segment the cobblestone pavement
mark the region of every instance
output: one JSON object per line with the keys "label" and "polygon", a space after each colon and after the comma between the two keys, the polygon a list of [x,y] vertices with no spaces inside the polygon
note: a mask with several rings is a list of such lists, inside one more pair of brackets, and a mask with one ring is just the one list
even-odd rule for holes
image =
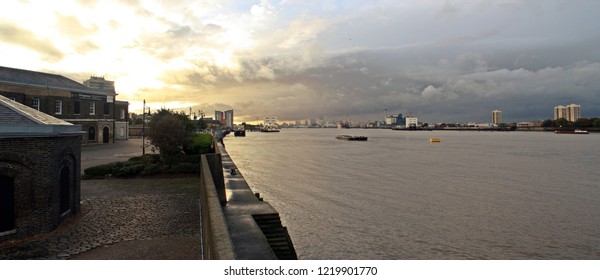
{"label": "cobblestone pavement", "polygon": [[37,237],[33,240],[18,243],[9,247],[0,247],[0,259],[69,259],[75,255],[89,251],[95,248],[109,246],[116,243],[133,240],[150,240],[154,238],[192,236],[199,236],[199,186],[197,179],[191,178],[185,179],[178,179],[106,180],[102,181],[82,181],[82,200],[81,205],[82,211],[68,223],[51,233]]}

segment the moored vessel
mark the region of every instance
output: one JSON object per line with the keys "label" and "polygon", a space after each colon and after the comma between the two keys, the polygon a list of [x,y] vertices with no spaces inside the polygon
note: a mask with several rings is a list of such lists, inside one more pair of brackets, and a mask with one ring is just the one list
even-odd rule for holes
{"label": "moored vessel", "polygon": [[261,132],[280,132],[280,130],[279,129],[270,127],[271,128],[265,128],[261,129]]}
{"label": "moored vessel", "polygon": [[583,130],[578,129],[574,130],[555,130],[554,133],[559,134],[589,134],[589,132],[587,130]]}
{"label": "moored vessel", "polygon": [[245,130],[235,130],[234,132],[234,136],[239,137],[245,137],[246,135]]}
{"label": "moored vessel", "polygon": [[367,141],[368,139],[369,138],[365,136],[361,136],[345,135],[338,135],[337,137],[336,135],[336,139],[342,140],[353,141]]}

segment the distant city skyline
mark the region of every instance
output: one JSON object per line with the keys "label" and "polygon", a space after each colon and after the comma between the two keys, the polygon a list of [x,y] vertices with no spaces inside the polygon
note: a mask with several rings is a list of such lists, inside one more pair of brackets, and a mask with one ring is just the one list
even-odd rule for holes
{"label": "distant city skyline", "polygon": [[559,104],[580,104],[586,108],[582,117],[600,117],[600,43],[600,30],[595,23],[600,5],[598,1],[459,0],[455,1],[269,1],[109,1],[29,1],[7,0],[0,11],[0,60],[3,66],[59,74],[80,82],[91,76],[103,76],[114,82],[119,99],[131,101],[131,112],[141,112],[143,99],[153,108],[192,108],[206,111],[235,109],[237,122],[252,121],[258,116],[275,115],[281,120],[297,120],[319,115],[346,116],[358,121],[380,120],[384,107],[392,113],[411,114],[429,122],[489,121],[490,111],[502,107],[504,122],[552,119],[552,108]]}

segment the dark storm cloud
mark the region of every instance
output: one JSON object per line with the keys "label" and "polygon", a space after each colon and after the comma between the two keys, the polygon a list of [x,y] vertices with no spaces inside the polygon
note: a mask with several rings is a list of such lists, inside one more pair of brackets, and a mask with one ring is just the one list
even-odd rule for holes
{"label": "dark storm cloud", "polygon": [[[562,65],[563,59],[553,59],[561,55],[560,49],[539,50],[530,54],[508,51],[481,52],[471,51],[460,52],[458,47],[455,51],[440,52],[437,46],[433,45],[428,47],[422,46],[411,49],[393,49],[350,53],[329,58],[321,66],[304,68],[300,71],[288,71],[284,66],[288,64],[274,61],[245,61],[242,72],[246,82],[255,78],[254,82],[261,82],[257,79],[259,70],[267,66],[274,75],[269,83],[278,85],[275,96],[287,96],[281,99],[271,98],[262,105],[272,111],[283,119],[315,117],[307,111],[320,115],[328,114],[337,116],[375,114],[386,108],[397,113],[412,114],[431,122],[456,121],[488,121],[491,110],[498,108],[504,111],[505,121],[520,121],[551,118],[553,106],[574,103],[582,105],[583,115],[589,117],[600,115],[598,98],[600,86],[600,66],[598,57],[588,56],[593,61],[581,60]],[[254,109],[259,108],[260,104],[254,103]],[[553,60],[558,63],[553,66],[549,66]],[[302,85],[301,89],[293,85]],[[238,80],[233,83],[243,83]]]}

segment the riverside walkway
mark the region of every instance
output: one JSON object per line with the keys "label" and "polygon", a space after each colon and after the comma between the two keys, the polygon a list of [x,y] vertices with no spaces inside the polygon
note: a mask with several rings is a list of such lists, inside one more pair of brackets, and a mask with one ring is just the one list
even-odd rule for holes
{"label": "riverside walkway", "polygon": [[[23,240],[0,243],[0,259],[106,259],[110,260],[123,259],[135,260],[188,259],[200,259],[199,237],[200,219],[198,201],[200,193],[200,179],[195,177],[170,179],[131,179],[81,180],[81,212],[54,231]],[[89,166],[122,160],[141,154],[141,140],[134,139],[113,144],[86,146],[82,147],[82,166]]]}

